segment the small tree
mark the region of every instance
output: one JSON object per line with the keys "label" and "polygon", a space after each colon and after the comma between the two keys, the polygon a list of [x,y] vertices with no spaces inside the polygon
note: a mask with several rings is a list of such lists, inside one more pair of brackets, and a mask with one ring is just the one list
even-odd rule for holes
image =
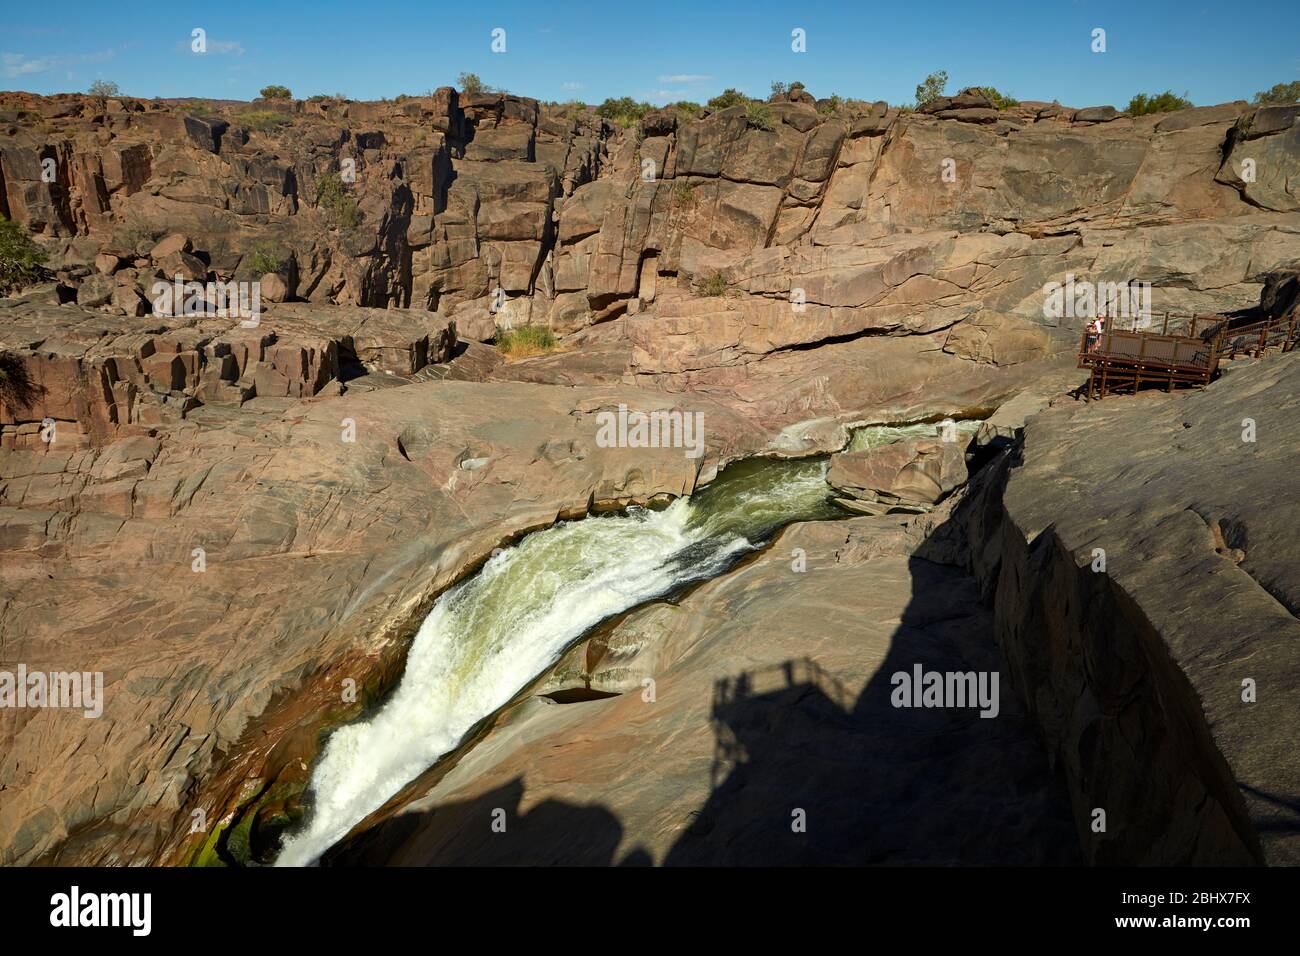
{"label": "small tree", "polygon": [[102,110],[106,108],[107,98],[119,96],[119,88],[117,83],[105,80],[95,80],[87,90],[94,100],[98,109]]}
{"label": "small tree", "polygon": [[751,100],[748,96],[733,88],[728,88],[721,93],[708,101],[707,106],[712,111],[719,111],[733,106],[746,104]]}
{"label": "small tree", "polygon": [[948,75],[946,71],[941,70],[928,75],[923,82],[916,87],[915,94],[917,107],[924,107],[943,95],[948,79]]}
{"label": "small tree", "polygon": [[1152,95],[1138,94],[1133,97],[1125,110],[1131,115],[1136,116],[1173,111],[1192,108],[1193,104],[1188,98],[1175,95],[1169,89],[1162,93]]}
{"label": "small tree", "polygon": [[259,94],[261,98],[268,99],[282,99],[287,100],[292,99],[292,92],[288,87],[281,85],[269,85],[262,88]]}
{"label": "small tree", "polygon": [[1300,102],[1300,80],[1288,83],[1280,83],[1275,85],[1268,90],[1259,92],[1253,97],[1256,105],[1288,104]]}
{"label": "small tree", "polygon": [[468,95],[477,95],[485,92],[486,88],[479,76],[471,72],[461,72],[458,76],[458,83],[462,92]]}
{"label": "small tree", "polygon": [[39,281],[45,276],[43,265],[47,257],[17,222],[0,217],[0,295],[7,295]]}
{"label": "small tree", "polygon": [[774,81],[770,84],[771,94],[773,96],[783,96],[788,92],[789,88],[787,83],[780,81]]}

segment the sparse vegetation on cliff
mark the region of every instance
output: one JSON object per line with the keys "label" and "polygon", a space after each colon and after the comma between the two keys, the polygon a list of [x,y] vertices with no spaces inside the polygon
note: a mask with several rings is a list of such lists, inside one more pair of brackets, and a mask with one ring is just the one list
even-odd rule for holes
{"label": "sparse vegetation on cliff", "polygon": [[846,105],[846,101],[837,94],[832,94],[831,96],[818,102],[816,108],[820,114],[829,116],[835,114]]}
{"label": "sparse vegetation on cliff", "polygon": [[43,264],[46,260],[46,255],[35,243],[19,223],[0,217],[0,295],[6,295],[40,281],[44,274]]}
{"label": "sparse vegetation on cliff", "polygon": [[728,88],[707,102],[708,108],[712,111],[719,111],[734,106],[747,104],[751,98],[733,88]]}
{"label": "sparse vegetation on cliff", "polygon": [[1162,93],[1149,95],[1145,94],[1137,94],[1130,101],[1125,111],[1131,115],[1136,116],[1187,109],[1192,107],[1193,103],[1186,96],[1181,97],[1167,90]]}
{"label": "sparse vegetation on cliff", "polygon": [[497,325],[494,342],[499,352],[509,360],[514,360],[547,353],[556,348],[556,340],[554,334],[549,328],[527,324],[516,328],[507,329]]}
{"label": "sparse vegetation on cliff", "polygon": [[1019,105],[1019,101],[1008,94],[1004,94],[992,86],[985,86],[980,88],[985,95],[996,109],[1003,110],[1014,107]]}
{"label": "sparse vegetation on cliff", "polygon": [[357,202],[349,193],[338,172],[331,172],[320,180],[317,188],[316,205],[325,211],[332,226],[347,228],[355,227],[361,221]]}
{"label": "sparse vegetation on cliff", "polygon": [[272,133],[293,122],[291,117],[271,110],[253,110],[238,114],[235,118],[238,123],[252,129],[266,133]]}
{"label": "sparse vegetation on cliff", "polygon": [[764,130],[773,130],[775,126],[775,121],[770,105],[757,100],[750,100],[746,105],[746,118],[750,126]]}
{"label": "sparse vegetation on cliff", "polygon": [[697,285],[697,291],[701,296],[716,297],[724,295],[729,287],[724,275],[719,271],[714,271]]}
{"label": "sparse vegetation on cliff", "polygon": [[617,98],[608,98],[596,108],[596,114],[624,128],[635,125],[643,117],[654,108],[650,103],[634,101],[631,97],[624,96]]}
{"label": "sparse vegetation on cliff", "polygon": [[260,97],[266,99],[282,99],[287,100],[292,99],[292,91],[287,87],[282,85],[274,84],[262,88],[259,93]]}
{"label": "sparse vegetation on cliff", "polygon": [[282,266],[286,257],[271,242],[263,241],[256,244],[249,253],[248,264],[252,274],[258,276],[278,272]]}
{"label": "sparse vegetation on cliff", "polygon": [[926,106],[944,94],[948,79],[947,71],[941,70],[929,74],[922,83],[917,85],[915,92],[916,107]]}
{"label": "sparse vegetation on cliff", "polygon": [[1254,103],[1260,105],[1267,105],[1288,104],[1300,102],[1300,79],[1289,83],[1278,83],[1268,90],[1255,93]]}

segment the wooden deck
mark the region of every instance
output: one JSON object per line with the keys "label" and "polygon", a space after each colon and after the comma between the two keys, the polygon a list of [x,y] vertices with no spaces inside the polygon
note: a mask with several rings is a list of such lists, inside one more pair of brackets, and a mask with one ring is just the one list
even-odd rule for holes
{"label": "wooden deck", "polygon": [[[1082,334],[1077,367],[1090,370],[1086,398],[1101,400],[1109,393],[1135,393],[1144,385],[1160,385],[1171,391],[1177,387],[1205,387],[1217,373],[1221,358],[1247,354],[1257,356],[1274,347],[1288,352],[1295,346],[1299,321],[1295,310],[1276,317],[1245,321],[1230,316],[1165,313],[1152,322],[1148,329],[1104,332],[1091,343],[1089,333]],[[1151,331],[1158,323],[1160,332]]]}

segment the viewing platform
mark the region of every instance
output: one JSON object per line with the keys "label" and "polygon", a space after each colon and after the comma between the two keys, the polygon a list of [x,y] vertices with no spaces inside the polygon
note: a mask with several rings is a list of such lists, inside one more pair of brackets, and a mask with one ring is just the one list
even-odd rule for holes
{"label": "viewing platform", "polygon": [[1215,377],[1221,360],[1244,354],[1257,356],[1274,347],[1288,352],[1295,346],[1298,322],[1297,307],[1276,316],[1170,313],[1153,316],[1147,327],[1118,330],[1082,334],[1077,367],[1091,370],[1085,397],[1099,400],[1112,393],[1135,393],[1144,385],[1162,385],[1169,391],[1181,386],[1204,387]]}

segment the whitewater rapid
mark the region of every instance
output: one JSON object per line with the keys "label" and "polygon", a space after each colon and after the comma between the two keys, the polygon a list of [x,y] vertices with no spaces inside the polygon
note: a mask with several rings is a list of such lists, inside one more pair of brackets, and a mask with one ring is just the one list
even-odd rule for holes
{"label": "whitewater rapid", "polygon": [[442,756],[455,748],[477,722],[497,710],[557,660],[572,642],[604,619],[693,582],[718,575],[788,522],[839,516],[828,500],[825,460],[791,462],[746,462],[728,469],[719,480],[690,499],[679,499],[661,512],[636,507],[623,514],[565,522],[533,534],[489,560],[479,573],[443,593],[423,622],[411,646],[402,679],[393,694],[372,717],[337,729],[330,737],[314,769],[309,786],[311,807],[304,828],[287,838],[275,865],[309,866],[361,820]]}

